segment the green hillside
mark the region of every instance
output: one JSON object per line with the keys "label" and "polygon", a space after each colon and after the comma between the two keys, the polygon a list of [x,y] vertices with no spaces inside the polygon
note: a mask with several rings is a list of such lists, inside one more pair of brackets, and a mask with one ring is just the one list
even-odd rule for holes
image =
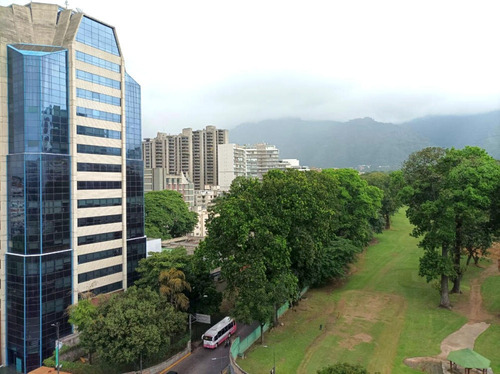
{"label": "green hillside", "polygon": [[484,148],[495,158],[500,159],[500,111],[464,116],[437,116],[421,118],[402,124],[381,123],[370,118],[356,119],[348,122],[303,120],[296,118],[287,118],[263,121],[256,123],[244,123],[230,130],[230,142],[240,144],[253,144],[262,142],[275,145],[280,149],[280,158],[298,158],[302,165],[313,167],[356,167],[360,165],[371,165],[373,171],[381,165],[385,169],[398,169],[411,153],[428,146],[433,146],[462,148],[466,145],[472,145]]}

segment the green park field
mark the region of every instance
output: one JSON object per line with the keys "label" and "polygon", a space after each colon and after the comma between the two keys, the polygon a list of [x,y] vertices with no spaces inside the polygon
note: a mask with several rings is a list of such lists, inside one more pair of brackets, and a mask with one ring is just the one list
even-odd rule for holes
{"label": "green park field", "polygon": [[[411,227],[402,210],[393,218],[393,228],[380,234],[352,268],[352,273],[345,281],[310,290],[300,304],[287,312],[280,320],[282,324],[264,335],[264,346],[258,341],[238,363],[246,372],[254,374],[268,373],[276,362],[276,373],[314,373],[322,367],[338,362],[360,363],[372,373],[418,373],[403,363],[404,358],[434,356],[440,354],[440,342],[468,321],[463,311],[468,307],[471,281],[481,276],[482,269],[492,264],[490,260],[481,260],[481,268],[471,265],[463,277],[463,294],[450,296],[454,307],[450,310],[439,308],[439,295],[437,289],[418,275],[418,260],[423,251],[417,247],[418,240],[409,236]],[[497,346],[500,341],[500,293],[500,277],[497,272],[484,280],[482,285],[483,305],[494,316],[489,322],[493,324],[477,339],[475,349],[492,361],[492,367],[495,372],[500,372],[500,351]]]}

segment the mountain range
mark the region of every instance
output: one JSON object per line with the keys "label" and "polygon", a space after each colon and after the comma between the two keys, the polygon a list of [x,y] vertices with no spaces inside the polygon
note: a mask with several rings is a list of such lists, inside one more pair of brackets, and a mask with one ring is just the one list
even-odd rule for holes
{"label": "mountain range", "polygon": [[320,168],[341,168],[350,167],[359,168],[363,165],[370,165],[371,170],[383,169],[388,170],[398,169],[411,153],[430,146],[462,148],[467,145],[483,147],[493,158],[500,159],[500,111],[468,115],[447,115],[423,117],[399,124],[377,122],[371,118],[354,119],[346,122],[305,120],[298,118],[286,118],[266,120],[254,123],[243,123],[230,130],[230,142],[240,144],[268,143],[276,146],[279,150],[281,159],[291,158],[300,160],[300,164]]}

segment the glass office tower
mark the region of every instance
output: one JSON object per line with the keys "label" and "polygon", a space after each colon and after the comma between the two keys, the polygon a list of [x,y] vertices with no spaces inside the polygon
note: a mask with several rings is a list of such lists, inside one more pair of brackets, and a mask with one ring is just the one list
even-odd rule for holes
{"label": "glass office tower", "polygon": [[145,257],[143,178],[143,165],[141,157],[141,88],[125,71],[121,50],[113,28],[85,14],[50,4],[31,3],[25,6],[15,5],[0,8],[0,70],[0,122],[0,312],[1,362],[25,373],[41,365],[43,360],[54,352],[57,324],[61,338],[72,334],[72,327],[67,320],[66,309],[85,293],[99,294],[122,290],[133,284],[137,276],[135,269],[139,260]]}

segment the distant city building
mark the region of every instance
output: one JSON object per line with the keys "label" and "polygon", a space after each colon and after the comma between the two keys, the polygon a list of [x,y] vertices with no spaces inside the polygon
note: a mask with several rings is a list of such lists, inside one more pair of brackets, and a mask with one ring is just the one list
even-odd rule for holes
{"label": "distant city building", "polygon": [[222,144],[218,146],[218,157],[219,185],[221,190],[225,191],[229,190],[231,184],[234,179],[241,176],[246,177],[247,175],[247,164],[246,147],[234,144]]}
{"label": "distant city building", "polygon": [[194,203],[195,207],[201,207],[204,209],[208,209],[208,207],[212,205],[214,199],[222,194],[224,192],[217,186],[205,186],[205,189],[201,190],[195,190],[195,196]]}
{"label": "distant city building", "polygon": [[194,206],[194,184],[186,178],[185,174],[176,175],[168,174],[168,169],[164,168],[144,168],[144,192],[154,191],[169,190],[180,192],[184,200],[190,207]]}
{"label": "distant city building", "polygon": [[229,144],[219,145],[218,151],[219,155],[219,186],[222,191],[228,191],[233,180],[237,177],[242,176],[262,179],[263,175],[267,173],[269,170],[276,169],[284,170],[288,169],[309,170],[309,167],[301,166],[298,159],[289,159],[279,160],[279,151],[274,145],[260,144],[253,145],[243,145]]}
{"label": "distant city building", "polygon": [[190,235],[191,236],[203,238],[207,235],[206,224],[206,222],[208,218],[208,211],[207,207],[199,206],[195,206],[195,207],[191,209],[193,211],[197,213],[198,217],[198,221],[193,231]]}
{"label": "distant city building", "polygon": [[255,177],[262,179],[263,175],[269,171],[273,169],[277,169],[279,165],[279,150],[273,145],[269,145],[264,143],[260,143],[252,146],[245,146],[247,163],[247,177]]}
{"label": "distant city building", "polygon": [[178,135],[170,135],[163,133],[158,133],[156,138],[145,138],[142,145],[144,164],[144,168],[163,168],[168,170],[168,174],[175,175],[185,174],[187,178],[193,182],[196,189],[201,189],[206,185],[218,186],[218,162],[217,145],[228,143],[228,130],[218,129],[214,126],[207,126],[202,130],[193,130],[190,128],[183,129],[182,133]]}
{"label": "distant city building", "polygon": [[278,167],[278,169],[284,170],[289,169],[294,169],[304,171],[310,170],[308,166],[302,166],[300,165],[300,161],[297,159],[281,159],[283,160],[279,160]]}

